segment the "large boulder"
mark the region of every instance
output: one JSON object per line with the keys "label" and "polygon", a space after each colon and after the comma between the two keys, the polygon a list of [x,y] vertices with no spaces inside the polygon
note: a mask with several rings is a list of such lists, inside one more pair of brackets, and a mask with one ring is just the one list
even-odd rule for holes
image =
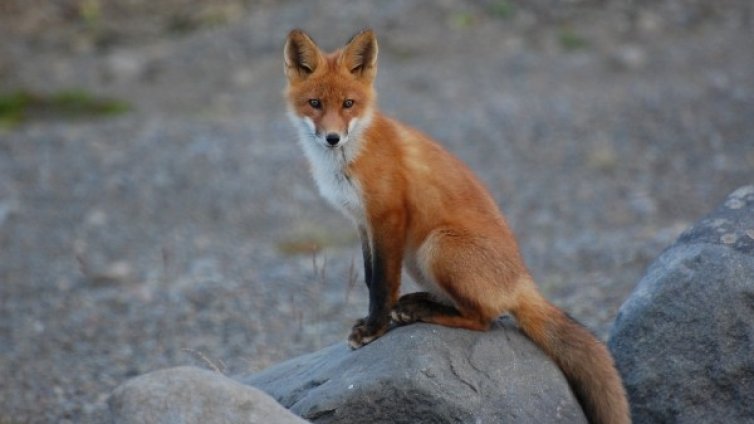
{"label": "large boulder", "polygon": [[505,422],[526,423],[586,423],[586,419],[561,372],[548,358],[509,322],[500,321],[488,332],[482,333],[424,324],[415,324],[394,329],[379,339],[356,351],[349,350],[343,342],[314,353],[295,358],[258,373],[237,377],[241,382],[261,388],[298,415],[316,423],[487,423]]}
{"label": "large boulder", "polygon": [[646,275],[620,310],[612,331],[609,345],[623,378],[631,401],[633,418],[635,423],[754,423],[754,186],[745,186],[733,192],[721,207],[688,230],[650,266]]}
{"label": "large boulder", "polygon": [[359,350],[351,351],[344,342],[279,364],[261,372],[229,378],[218,373],[191,367],[182,367],[157,371],[130,380],[116,389],[109,402],[114,424],[148,423],[272,423],[281,424],[306,422],[280,406],[276,401],[252,386],[262,389],[297,414],[316,423],[476,423],[499,422],[534,423],[587,423],[583,413],[559,369],[508,320],[502,319],[488,332],[475,332],[424,324],[416,324],[398,328]]}
{"label": "large boulder", "polygon": [[172,424],[176,423],[189,424],[234,424],[238,423],[259,424],[301,424],[306,422],[283,408],[262,391],[241,384],[219,373],[191,367],[181,367],[157,371],[135,378],[116,388],[109,401],[113,424]]}

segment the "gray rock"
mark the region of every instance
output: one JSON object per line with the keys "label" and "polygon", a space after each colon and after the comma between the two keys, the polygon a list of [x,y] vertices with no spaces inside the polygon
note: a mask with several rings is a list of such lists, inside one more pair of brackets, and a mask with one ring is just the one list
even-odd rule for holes
{"label": "gray rock", "polygon": [[255,423],[298,424],[306,422],[283,408],[267,395],[259,390],[241,384],[219,373],[191,367],[181,367],[156,371],[133,379],[118,387],[109,400],[113,424],[160,423],[170,424],[175,423]]}
{"label": "gray rock", "polygon": [[394,329],[376,341],[356,351],[349,350],[343,342],[313,353],[290,360],[258,373],[239,377],[239,381],[261,388],[298,415],[317,423],[492,423],[505,422],[528,423],[582,423],[587,421],[558,368],[524,336],[508,322],[498,322],[491,332],[482,333],[423,324],[415,324]]}
{"label": "gray rock", "polygon": [[647,52],[642,48],[636,45],[626,45],[618,47],[612,54],[611,57],[612,61],[617,68],[632,71],[640,70],[646,67],[648,62]]}
{"label": "gray rock", "polygon": [[147,59],[142,55],[137,53],[125,51],[119,51],[110,55],[105,62],[105,72],[111,77],[117,81],[130,80],[136,79],[144,73],[147,66]]}
{"label": "gray rock", "polygon": [[657,423],[754,422],[754,289],[754,186],[745,186],[733,192],[721,207],[680,236],[679,240],[655,261],[630,297],[621,308],[611,334],[609,345],[623,378],[631,401],[633,418],[635,423]]}

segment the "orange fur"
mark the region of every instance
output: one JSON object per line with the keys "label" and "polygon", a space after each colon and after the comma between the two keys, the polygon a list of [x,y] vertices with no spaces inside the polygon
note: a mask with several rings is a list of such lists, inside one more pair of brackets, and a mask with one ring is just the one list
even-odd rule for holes
{"label": "orange fur", "polygon": [[[515,239],[493,198],[468,168],[427,136],[379,113],[373,86],[377,68],[377,41],[370,30],[358,34],[341,50],[325,55],[303,31],[295,30],[289,34],[285,49],[285,69],[289,83],[287,93],[291,118],[300,130],[300,140],[311,163],[314,176],[324,197],[348,215],[359,226],[364,252],[366,281],[370,294],[369,315],[354,325],[348,342],[355,348],[370,342],[387,331],[390,318],[399,323],[421,321],[474,330],[486,330],[492,321],[504,313],[514,314],[522,330],[551,357],[563,371],[592,422],[618,424],[631,422],[622,383],[607,349],[588,332],[540,295],[523,262]],[[398,297],[402,266],[427,292]]]}

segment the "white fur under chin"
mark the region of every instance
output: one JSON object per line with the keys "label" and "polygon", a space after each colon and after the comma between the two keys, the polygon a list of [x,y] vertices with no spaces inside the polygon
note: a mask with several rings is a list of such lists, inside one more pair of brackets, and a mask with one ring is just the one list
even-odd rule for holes
{"label": "white fur under chin", "polygon": [[323,137],[316,135],[315,127],[313,121],[307,117],[300,117],[289,111],[289,117],[298,130],[299,141],[310,163],[313,177],[322,196],[332,205],[359,224],[364,222],[364,211],[360,185],[356,178],[345,173],[347,166],[360,154],[363,131],[370,125],[372,118],[371,112],[361,118],[354,118],[349,124],[348,133],[337,147],[329,147]]}

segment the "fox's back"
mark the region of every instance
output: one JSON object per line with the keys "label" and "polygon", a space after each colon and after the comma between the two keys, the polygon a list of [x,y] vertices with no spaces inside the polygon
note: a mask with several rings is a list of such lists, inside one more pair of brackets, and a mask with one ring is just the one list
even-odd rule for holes
{"label": "fox's back", "polygon": [[368,205],[370,201],[382,204],[398,201],[409,216],[410,224],[408,229],[410,238],[419,243],[430,231],[440,227],[450,227],[459,229],[483,227],[498,233],[500,237],[512,237],[494,200],[481,182],[465,164],[428,136],[396,120],[378,115],[369,131],[365,132],[364,145],[361,153],[353,165],[353,172],[358,180]]}

